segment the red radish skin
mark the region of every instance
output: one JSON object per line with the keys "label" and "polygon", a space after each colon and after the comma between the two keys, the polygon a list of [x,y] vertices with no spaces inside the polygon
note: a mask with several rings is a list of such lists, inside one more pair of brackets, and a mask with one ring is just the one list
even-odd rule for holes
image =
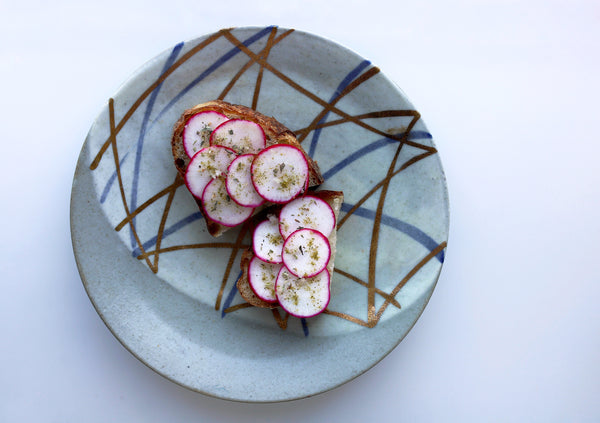
{"label": "red radish skin", "polygon": [[201,199],[206,185],[213,179],[225,174],[230,163],[236,156],[235,152],[231,149],[220,146],[209,146],[197,152],[192,158],[186,170],[185,178],[185,183],[188,189],[196,198]]}
{"label": "red radish skin", "polygon": [[293,275],[303,278],[309,278],[321,272],[326,268],[331,256],[331,248],[328,239],[321,233],[312,229],[301,229],[292,233],[285,241],[283,245],[282,258],[283,263]]}
{"label": "red radish skin", "polygon": [[224,226],[233,227],[242,223],[252,215],[254,208],[246,207],[241,206],[231,200],[226,190],[224,178],[218,178],[212,180],[207,184],[202,196],[202,204],[205,215],[212,220]]}
{"label": "red radish skin", "polygon": [[300,318],[307,318],[316,316],[326,309],[330,300],[330,275],[327,269],[310,278],[299,278],[295,276],[283,265],[278,275],[275,288],[277,301],[281,307],[291,315]]}
{"label": "red radish skin", "polygon": [[260,196],[273,203],[277,203],[282,204],[290,201],[306,190],[309,176],[309,168],[307,160],[302,151],[298,148],[290,145],[282,144],[278,144],[266,148],[256,155],[251,167],[252,181],[255,189]]}
{"label": "red radish skin", "polygon": [[285,239],[296,230],[304,228],[314,229],[320,232],[327,237],[331,234],[335,227],[336,223],[335,213],[330,205],[322,199],[311,195],[306,195],[293,200],[282,208],[279,215],[279,226],[281,235]]}
{"label": "red radish skin", "polygon": [[266,262],[275,263],[282,263],[282,254],[284,241],[280,234],[277,219],[273,216],[269,216],[271,217],[259,223],[255,228],[253,233],[252,246],[254,254],[262,260]]}
{"label": "red radish skin", "polygon": [[277,302],[277,299],[275,289],[276,280],[280,270],[283,265],[281,264],[264,262],[255,255],[251,260],[248,267],[248,281],[253,292],[262,300],[271,303]]}
{"label": "red radish skin", "polygon": [[210,145],[221,145],[234,149],[238,154],[257,153],[266,147],[266,137],[264,131],[261,126],[254,122],[240,119],[233,119],[225,122],[215,128],[210,137]]}
{"label": "red radish skin", "polygon": [[239,156],[232,161],[227,170],[226,186],[229,194],[233,201],[243,206],[250,207],[258,207],[266,201],[256,192],[252,183],[251,172],[251,165],[255,156],[254,154],[245,154]]}
{"label": "red radish skin", "polygon": [[193,115],[187,122],[182,133],[182,141],[184,149],[189,157],[193,157],[198,151],[210,145],[210,137],[213,130],[226,121],[229,120],[225,115],[214,111],[205,111]]}

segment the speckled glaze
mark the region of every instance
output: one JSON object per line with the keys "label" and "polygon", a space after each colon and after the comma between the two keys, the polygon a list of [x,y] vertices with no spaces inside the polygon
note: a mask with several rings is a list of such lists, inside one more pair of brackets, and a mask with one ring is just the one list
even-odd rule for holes
{"label": "speckled glaze", "polygon": [[[236,401],[267,402],[297,399],[327,391],[365,372],[392,350],[415,324],[432,293],[443,264],[448,233],[448,200],[444,173],[431,135],[407,97],[372,64],[350,50],[315,35],[274,27],[225,30],[177,45],[154,58],[135,73],[107,103],[92,126],[77,163],[71,198],[71,225],[74,251],[83,283],[99,315],[122,344],[145,364],[174,382],[207,395]],[[236,288],[241,250],[250,242],[235,228],[216,240],[207,233],[201,214],[185,187],[177,179],[170,148],[172,125],[186,108],[216,98],[249,106],[274,117],[295,132],[307,152],[316,159],[326,180],[323,188],[344,191],[345,199],[338,225],[336,271],[332,278],[332,298],[325,313],[309,319],[286,317],[284,312],[246,307]]]}

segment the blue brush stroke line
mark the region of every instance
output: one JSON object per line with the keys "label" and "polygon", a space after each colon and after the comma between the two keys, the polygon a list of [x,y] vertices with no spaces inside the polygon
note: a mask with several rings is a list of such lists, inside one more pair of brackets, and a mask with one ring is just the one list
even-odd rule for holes
{"label": "blue brush stroke line", "polygon": [[[382,215],[382,223],[392,227],[401,231],[414,239],[431,250],[437,247],[437,243],[431,238],[419,229],[413,226],[386,215]],[[364,154],[373,151],[386,145],[397,141],[387,138],[372,143],[355,153],[349,156],[328,171],[323,175],[326,179],[338,172],[350,163],[354,161]],[[200,212],[197,212],[177,222],[164,230],[162,239],[192,223],[195,221],[204,218]],[[361,207],[355,211],[356,215],[367,218],[374,219],[375,212]],[[143,243],[143,248],[146,250],[154,246],[157,241],[157,236],[155,236]],[[136,257],[140,254],[141,250],[137,247],[132,251],[132,256]],[[432,136],[426,132],[419,132],[418,137],[427,138]],[[349,211],[352,206],[344,203],[342,210]],[[438,255],[438,259],[442,262],[444,257],[443,252]]]}
{"label": "blue brush stroke line", "polygon": [[[418,228],[396,218],[383,214],[382,217],[382,223],[406,234],[427,248],[431,251],[439,245],[431,237]],[[196,212],[170,226],[163,231],[163,239],[197,220],[203,219],[201,212]],[[366,208],[360,207],[352,214],[362,217],[374,220],[375,216],[375,212]],[[142,244],[145,251],[156,245],[157,240],[157,236],[154,236]],[[344,202],[342,206],[342,211],[347,212],[354,206]],[[132,252],[133,257],[138,256],[141,252],[139,248],[135,248]],[[441,263],[444,259],[444,254],[442,250],[437,257]]]}
{"label": "blue brush stroke line", "polygon": [[[151,124],[152,127],[162,116],[188,92],[196,85],[215,71],[225,63],[243,50],[237,47],[233,47],[233,48],[220,57],[207,69],[203,72],[178,93],[158,114]],[[268,26],[242,42],[244,46],[248,47],[257,41],[269,34],[275,26]]]}
{"label": "blue brush stroke line", "polygon": [[309,334],[309,331],[306,318],[301,318],[301,322],[302,328],[305,336],[306,338]]}
{"label": "blue brush stroke line", "polygon": [[[342,170],[353,162],[361,158],[365,155],[390,144],[398,143],[397,140],[390,138],[384,138],[372,142],[353,153],[348,156],[328,170],[323,174],[323,178],[327,180],[334,175]],[[417,139],[431,139],[432,135],[424,131],[411,131],[408,138],[412,140]],[[399,137],[404,136],[404,133],[394,134]]]}
{"label": "blue brush stroke line", "polygon": [[[197,220],[203,219],[201,212],[196,212],[182,219],[164,230],[162,239],[166,238],[169,235],[179,230]],[[158,238],[157,236],[154,236],[142,244],[142,247],[146,250],[156,245]],[[136,257],[142,253],[139,247],[136,247],[132,252],[132,256]]]}
{"label": "blue brush stroke line", "polygon": [[[112,186],[117,178],[118,177],[116,169],[111,175],[108,180],[102,192],[100,199],[100,203],[103,204],[105,201],[109,193]],[[122,158],[119,163],[119,167],[120,169],[126,159],[129,154],[129,152],[127,152]]]}
{"label": "blue brush stroke line", "polygon": [[[206,71],[198,77],[187,86],[178,94],[165,106],[145,129],[144,132],[148,132],[156,123],[178,100],[203,79],[213,72],[233,56],[241,51],[236,46],[220,58]],[[243,44],[248,47],[255,42],[269,33],[276,26],[269,26],[244,41]],[[111,177],[103,192],[109,193],[108,192],[114,183],[116,176],[116,172]],[[185,43],[179,43],[174,48],[173,52],[177,51],[178,54]],[[147,120],[145,116],[143,125],[147,125]],[[145,112],[149,115],[148,110]],[[150,101],[154,102],[154,98]],[[163,74],[165,70],[163,69]]]}
{"label": "blue brush stroke line", "polygon": [[[430,251],[432,251],[440,245],[423,231],[415,226],[388,215],[382,214],[381,223],[385,225],[393,228],[407,235],[422,245]],[[361,207],[360,207],[354,211],[353,215],[375,220],[375,212],[371,210]],[[341,210],[347,213],[352,209],[353,205],[343,202]],[[444,250],[443,250],[435,256],[442,264],[444,260]]]}
{"label": "blue brush stroke line", "polygon": [[[150,115],[159,92],[164,82],[160,82],[152,92],[147,103],[142,122],[138,139],[134,166],[130,202],[130,210],[135,210],[137,206],[137,199],[142,153],[144,141],[147,132]],[[161,76],[172,66],[183,47],[184,43],[182,42],[174,46],[174,47],[171,53],[165,62],[161,71]],[[130,232],[130,236],[132,248],[137,244],[132,230]],[[135,216],[132,220],[132,224],[135,224]]]}
{"label": "blue brush stroke line", "polygon": [[[238,292],[236,283],[235,282],[232,288],[228,294],[223,304],[221,317],[224,318],[226,315],[225,310],[230,307],[230,306],[234,299],[237,292]],[[241,270],[236,279],[237,282],[242,275]]]}
{"label": "blue brush stroke line", "polygon": [[[363,70],[371,64],[371,62],[367,60],[363,60],[360,64],[348,73],[343,79],[329,100],[329,103],[332,103],[335,99],[339,97],[343,91],[354,79],[358,77]],[[314,131],[308,153],[310,157],[313,157],[315,152],[322,128],[318,128]],[[321,124],[325,122],[330,112],[328,110],[325,115],[319,120],[318,124]]]}

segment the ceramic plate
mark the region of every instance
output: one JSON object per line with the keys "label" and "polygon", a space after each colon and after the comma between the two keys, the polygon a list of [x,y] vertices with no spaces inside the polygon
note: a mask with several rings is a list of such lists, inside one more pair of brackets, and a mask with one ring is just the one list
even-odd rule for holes
{"label": "ceramic plate", "polygon": [[[100,316],[123,345],[149,367],[173,381],[198,392],[230,400],[264,402],[296,399],[327,391],[365,372],[392,350],[414,325],[431,295],[443,264],[448,231],[448,200],[444,175],[433,139],[420,116],[402,92],[373,64],[346,48],[315,35],[276,27],[228,29],[177,45],[148,62],[108,101],[91,128],[78,161],[72,190],[71,222],[74,250],[83,284]],[[177,177],[169,145],[172,126],[184,109],[217,98],[254,108],[277,119],[295,132],[307,152],[317,160],[326,182],[322,188],[344,191],[345,199],[339,220],[336,267],[332,282],[332,299],[325,313],[310,319],[289,318],[284,311],[248,307],[236,289],[241,251],[250,242],[236,229],[215,240],[208,234],[195,202]]]}

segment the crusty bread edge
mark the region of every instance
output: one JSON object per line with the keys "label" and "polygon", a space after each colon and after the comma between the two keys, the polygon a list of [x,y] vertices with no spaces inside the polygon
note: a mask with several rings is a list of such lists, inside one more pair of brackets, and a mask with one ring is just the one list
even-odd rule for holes
{"label": "crusty bread edge", "polygon": [[[323,183],[323,178],[317,163],[311,159],[301,146],[294,133],[274,118],[262,114],[246,106],[232,104],[221,100],[212,100],[198,105],[184,111],[174,126],[171,142],[171,148],[175,166],[181,177],[185,179],[185,173],[190,160],[183,146],[182,134],[189,118],[202,111],[215,111],[223,114],[230,119],[242,119],[252,121],[260,125],[265,133],[267,141],[267,146],[278,144],[288,144],[299,148],[303,153],[309,165],[309,187],[315,187]],[[217,237],[230,228],[206,218],[207,229],[212,236]],[[203,213],[201,201],[194,197],[199,208]]]}
{"label": "crusty bread edge", "polygon": [[[255,294],[250,285],[248,278],[248,269],[249,263],[253,255],[252,248],[243,251],[240,266],[242,273],[237,282],[237,287],[239,292],[243,299],[253,306],[263,308],[274,308],[278,307],[278,302],[272,303],[263,300]],[[343,201],[343,192],[339,191],[322,190],[308,193],[326,201],[332,208],[337,222]],[[334,265],[336,252],[337,236],[337,230],[336,227],[328,237],[331,250],[331,256],[327,268],[332,279],[333,277]]]}

